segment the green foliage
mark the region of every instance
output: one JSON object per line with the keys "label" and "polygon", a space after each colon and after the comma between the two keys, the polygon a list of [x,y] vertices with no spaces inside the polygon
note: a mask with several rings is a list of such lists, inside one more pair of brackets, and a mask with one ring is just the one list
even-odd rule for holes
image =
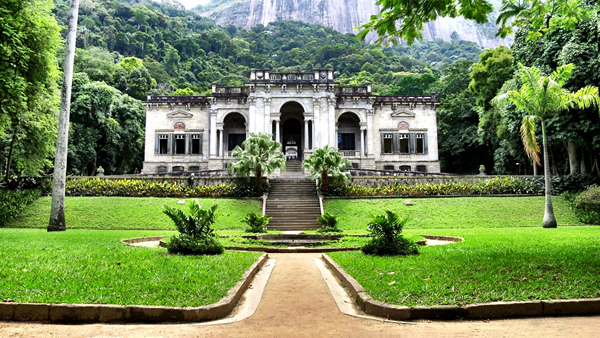
{"label": "green foliage", "polygon": [[342,185],[338,183],[330,190],[329,194],[333,196],[433,196],[456,195],[464,196],[473,195],[516,194],[538,194],[543,191],[543,187],[538,180],[534,179],[511,177],[496,177],[491,179],[481,180],[475,183],[452,182],[435,184],[429,183],[406,185],[397,182],[392,185],[387,185],[376,187],[366,187],[355,185]]}
{"label": "green foliage", "polygon": [[58,83],[60,76],[58,68],[57,51],[60,45],[60,28],[51,12],[53,5],[51,0],[28,1],[8,0],[0,3],[0,68],[0,159],[3,175],[19,174],[36,175],[51,168],[56,138],[56,115],[59,104]]}
{"label": "green foliage", "polygon": [[570,208],[579,221],[586,224],[600,224],[600,213],[590,208],[586,205],[584,203],[580,204],[577,203],[577,198],[582,194],[580,193],[567,192],[562,195],[569,204]]}
{"label": "green foliage", "polygon": [[388,40],[397,45],[399,39],[405,40],[410,45],[417,39],[422,39],[422,32],[424,25],[430,21],[435,21],[438,17],[452,17],[461,16],[466,19],[473,20],[481,24],[487,22],[489,14],[493,11],[493,7],[491,3],[485,0],[466,1],[462,0],[443,0],[429,1],[426,5],[418,4],[408,0],[380,0],[376,3],[381,6],[381,10],[379,14],[371,16],[370,22],[358,27],[364,29],[356,36],[364,40],[369,32],[375,32],[379,35],[378,44]]}
{"label": "green foliage", "polygon": [[123,179],[115,180],[96,178],[81,178],[67,181],[65,194],[68,196],[113,196],[136,197],[241,197],[251,197],[260,196],[255,187],[240,182],[228,184],[223,184],[190,187],[187,185],[165,182],[149,182],[142,180],[133,180]]}
{"label": "green foliage", "polygon": [[344,171],[347,168],[352,166],[349,160],[342,157],[337,148],[329,147],[329,145],[325,145],[324,147],[316,148],[313,153],[303,160],[302,168],[308,170],[310,176],[314,179],[320,178],[320,189],[324,192],[328,192],[329,188],[329,176],[335,179],[344,181],[350,179],[350,174]]}
{"label": "green foliage", "polygon": [[250,227],[245,232],[254,233],[263,233],[267,231],[263,228],[267,226],[271,217],[260,215],[256,213],[249,213],[243,221],[242,221]]}
{"label": "green foliage", "polygon": [[401,233],[405,224],[409,221],[408,217],[402,219],[394,212],[387,210],[385,214],[375,216],[368,225],[368,230],[373,238],[371,241],[364,245],[361,249],[365,254],[372,255],[404,255],[419,254],[418,249],[415,243],[403,237]]}
{"label": "green foliage", "polygon": [[589,209],[594,211],[600,215],[600,186],[596,185],[591,185],[587,190],[583,192],[575,199],[575,203],[580,207]]}
{"label": "green foliage", "polygon": [[216,204],[208,209],[202,209],[200,203],[196,200],[187,203],[190,213],[188,216],[182,210],[169,207],[165,205],[163,211],[174,223],[180,234],[172,237],[168,244],[167,248],[168,252],[173,254],[196,255],[209,255],[222,254],[224,250],[222,245],[218,242],[214,230],[211,228],[214,223],[217,216],[215,212],[217,208]]}
{"label": "green foliage", "polygon": [[339,218],[329,213],[326,212],[322,215],[317,217],[317,221],[321,224],[321,227],[317,230],[319,233],[338,232],[342,232],[342,230],[338,228],[338,224]]}
{"label": "green foliage", "polygon": [[20,214],[27,206],[40,197],[40,190],[8,190],[0,189],[0,228],[4,227],[9,224],[12,219],[20,215]]}
{"label": "green foliage", "polygon": [[232,152],[232,156],[239,159],[237,162],[228,164],[228,170],[244,177],[254,176],[255,180],[255,186],[260,194],[262,191],[262,178],[263,174],[270,174],[279,168],[283,168],[285,164],[285,157],[281,151],[281,145],[279,142],[272,140],[272,135],[263,133],[251,133],[250,138],[245,140],[240,148],[238,145]]}

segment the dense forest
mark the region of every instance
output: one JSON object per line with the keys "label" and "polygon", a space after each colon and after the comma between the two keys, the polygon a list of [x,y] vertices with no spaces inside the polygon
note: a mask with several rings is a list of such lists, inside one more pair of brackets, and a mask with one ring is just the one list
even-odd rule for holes
{"label": "dense forest", "polygon": [[[232,26],[220,27],[196,13],[165,3],[142,0],[81,0],[72,103],[68,171],[72,174],[94,174],[97,167],[102,165],[107,174],[130,173],[141,166],[143,158],[144,112],[141,102],[148,91],[156,95],[202,95],[208,93],[213,82],[223,85],[241,85],[248,80],[249,68],[268,68],[279,71],[295,70],[304,71],[324,67],[335,69],[336,80],[345,85],[357,85],[372,81],[374,93],[381,95],[422,95],[434,90],[441,104],[438,109],[440,159],[444,172],[475,173],[483,163],[489,173],[533,173],[533,168],[523,149],[518,130],[523,113],[512,106],[497,109],[489,101],[501,91],[518,88],[519,84],[515,74],[519,62],[527,66],[536,66],[548,73],[561,64],[574,63],[577,68],[567,87],[572,90],[600,82],[599,76],[597,15],[579,22],[574,31],[558,29],[534,41],[525,38],[529,33],[525,27],[516,34],[516,41],[510,49],[502,47],[485,51],[473,43],[455,39],[451,41],[422,41],[409,46],[382,47],[357,41],[353,34],[342,34],[326,27],[290,21],[277,22],[247,30]],[[571,110],[549,122],[552,168],[554,173],[594,172],[599,175],[600,125],[597,109]],[[0,164],[12,174],[31,175],[51,172],[53,137],[42,138],[37,161],[33,161],[26,148],[13,140],[25,138],[17,124],[6,122],[0,126]],[[52,12],[65,35],[70,1],[55,0]],[[59,64],[64,51],[58,48],[56,53]],[[45,120],[49,130],[55,127]]]}

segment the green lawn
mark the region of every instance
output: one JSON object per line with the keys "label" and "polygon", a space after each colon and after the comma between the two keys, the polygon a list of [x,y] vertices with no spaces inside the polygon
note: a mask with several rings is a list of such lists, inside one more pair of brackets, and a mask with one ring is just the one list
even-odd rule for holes
{"label": "green lawn", "polygon": [[[106,197],[66,197],[65,206],[65,216],[68,229],[176,229],[173,223],[162,211],[163,205],[181,208],[187,212],[187,206],[177,204],[178,198]],[[214,229],[244,229],[248,226],[240,222],[249,212],[261,213],[262,204],[259,200],[247,199],[240,200],[232,199],[198,199],[204,209],[218,203],[217,214],[221,215],[217,219]],[[47,228],[51,204],[51,197],[43,197],[28,206],[20,216],[9,225],[10,227],[31,228]]]}
{"label": "green lawn", "polygon": [[584,226],[552,229],[535,228],[407,230],[406,234],[429,234],[464,237],[464,242],[441,246],[420,247],[421,255],[402,257],[376,257],[364,255],[360,252],[337,252],[328,254],[360,283],[374,299],[387,303],[405,305],[463,304],[498,301],[600,297],[600,227]]}
{"label": "green lawn", "polygon": [[164,249],[133,247],[121,243],[120,239],[149,236],[170,235],[170,231],[117,231],[73,230],[51,233],[37,229],[0,229],[1,246],[0,253],[0,300],[11,299],[16,302],[85,303],[135,305],[200,306],[217,302],[240,280],[241,276],[259,257],[260,253],[228,251],[219,256],[190,256],[168,255]]}
{"label": "green lawn", "polygon": [[[544,196],[535,196],[533,197],[472,197],[450,198],[417,198],[411,199],[415,204],[407,207],[404,203],[405,199],[339,199],[325,200],[324,207],[327,212],[340,217],[340,227],[344,230],[359,230],[366,231],[366,227],[373,215],[382,214],[387,210],[391,210],[402,216],[410,216],[412,220],[406,225],[407,229],[476,228],[536,227],[541,227],[544,209]],[[574,215],[570,209],[567,201],[561,196],[554,196],[553,201],[555,213],[559,226],[584,225]]]}

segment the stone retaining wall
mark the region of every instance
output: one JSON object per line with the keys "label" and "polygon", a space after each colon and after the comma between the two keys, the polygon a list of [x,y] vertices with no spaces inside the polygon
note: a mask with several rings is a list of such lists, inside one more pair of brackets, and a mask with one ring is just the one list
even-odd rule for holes
{"label": "stone retaining wall", "polygon": [[[437,184],[444,183],[446,184],[455,182],[460,183],[472,184],[477,182],[504,176],[496,175],[469,175],[471,176],[454,175],[450,176],[446,175],[431,175],[427,176],[353,176],[348,183],[350,185],[368,187],[391,186],[397,183],[398,184],[408,186],[418,184]],[[532,178],[535,176],[518,176],[524,178]]]}

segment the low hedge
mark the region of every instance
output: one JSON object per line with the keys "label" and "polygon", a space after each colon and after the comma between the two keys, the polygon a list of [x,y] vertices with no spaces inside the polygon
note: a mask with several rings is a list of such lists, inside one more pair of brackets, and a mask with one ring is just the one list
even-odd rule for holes
{"label": "low hedge", "polygon": [[65,193],[68,196],[110,196],[133,197],[243,197],[255,197],[259,196],[258,192],[254,186],[250,184],[241,182],[237,183],[212,185],[206,186],[198,186],[192,189],[188,186],[175,183],[163,182],[148,182],[141,180],[131,180],[127,179],[119,180],[110,180],[98,178],[84,178],[67,181]]}
{"label": "low hedge", "polygon": [[[367,187],[355,185],[347,185],[337,181],[330,184],[328,191],[321,192],[327,196],[345,196],[350,197],[355,196],[359,197],[366,196],[436,196],[459,195],[463,196],[474,195],[519,194],[544,194],[544,176],[532,177],[519,177],[505,176],[481,180],[475,183],[454,182],[448,183],[431,183],[408,185],[404,185],[397,182],[393,184],[374,187]],[[565,176],[552,176],[553,194],[560,194],[566,192],[578,192],[583,190],[589,185],[597,182],[598,178],[584,175],[569,175]]]}
{"label": "low hedge", "polygon": [[6,226],[13,218],[17,216],[31,203],[40,197],[40,191],[31,189],[25,190],[4,190],[0,190],[0,227]]}

